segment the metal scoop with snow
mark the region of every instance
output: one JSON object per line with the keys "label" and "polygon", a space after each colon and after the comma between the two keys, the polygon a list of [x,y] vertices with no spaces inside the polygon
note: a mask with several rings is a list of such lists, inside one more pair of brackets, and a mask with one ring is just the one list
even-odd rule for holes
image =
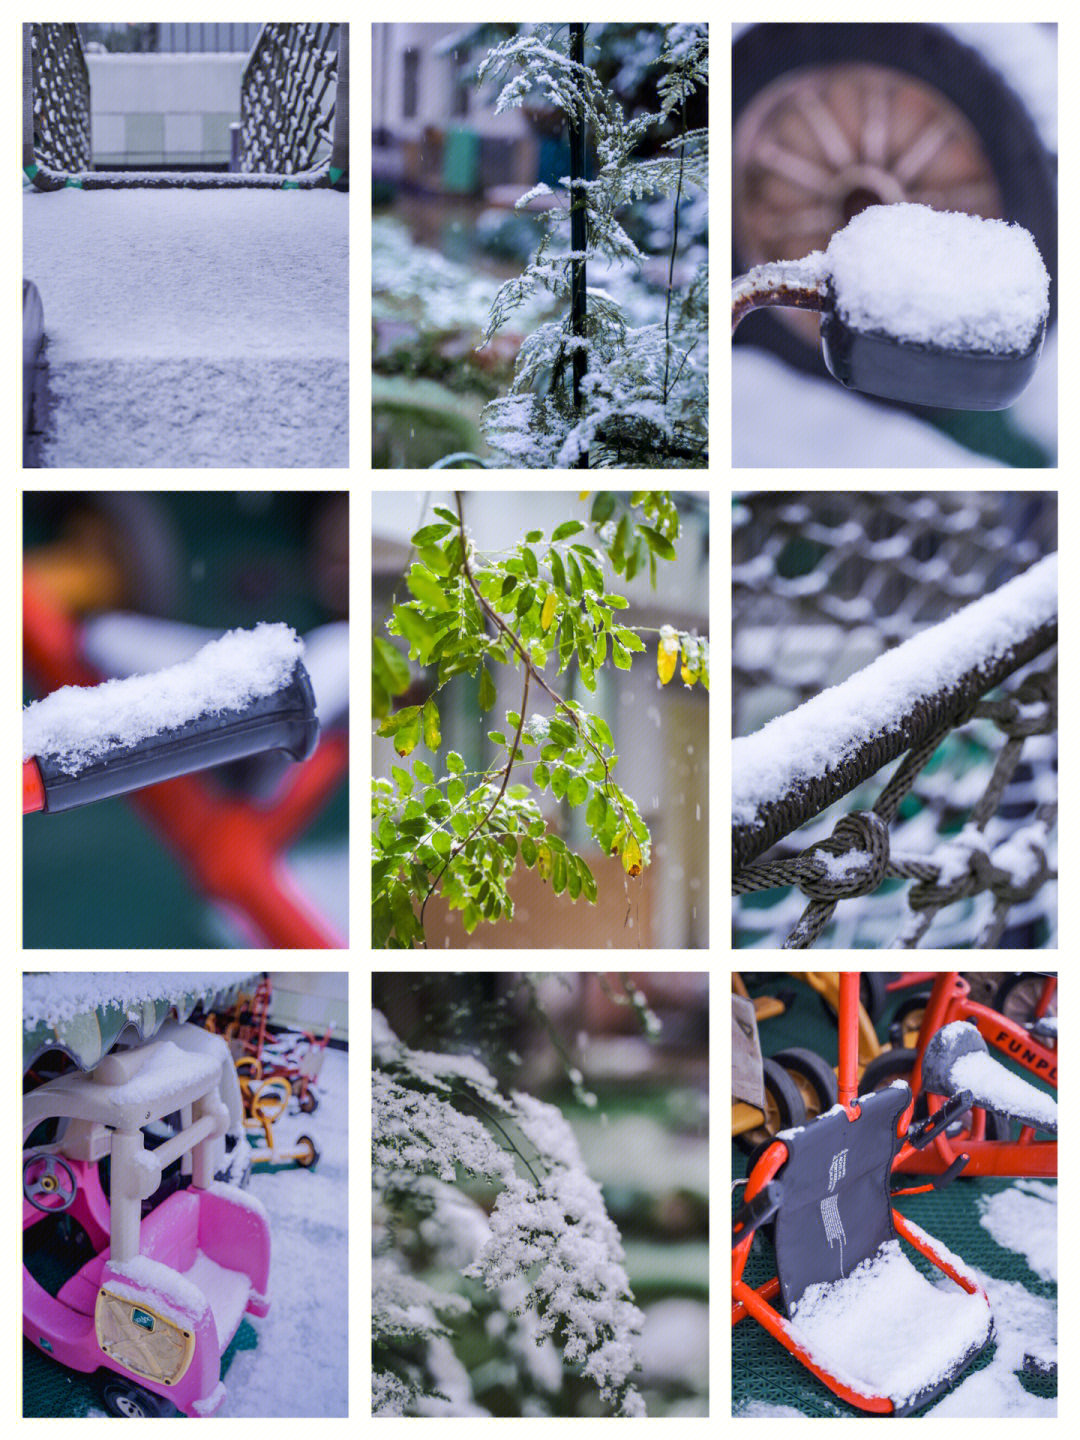
{"label": "metal scoop with snow", "polygon": [[732,283],[732,330],[755,308],[778,306],[820,311],[823,356],[830,373],[849,389],[901,402],[959,410],[1000,410],[1012,405],[1030,381],[1040,358],[1049,313],[1049,278],[1031,236],[1021,226],[907,204],[869,207],[833,236],[826,251],[816,251],[802,260],[758,265]]}

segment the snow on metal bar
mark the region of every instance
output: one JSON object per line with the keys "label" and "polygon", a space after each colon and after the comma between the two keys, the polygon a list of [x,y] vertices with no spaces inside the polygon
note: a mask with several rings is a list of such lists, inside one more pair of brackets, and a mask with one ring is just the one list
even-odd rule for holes
{"label": "snow on metal bar", "polygon": [[326,165],[335,149],[335,99],[343,98],[347,84],[347,66],[338,64],[347,51],[347,27],[330,24],[268,23],[263,26],[244,71],[241,88],[241,121],[242,169],[246,172],[299,176]]}
{"label": "snow on metal bar", "polygon": [[828,689],[733,745],[733,845],[737,865],[748,865],[780,838],[846,794],[888,762],[969,713],[974,702],[1057,641],[1057,555],[1042,560],[1004,586],[888,652],[838,686]]}
{"label": "snow on metal bar", "polygon": [[24,23],[23,34],[23,166],[31,177],[40,168],[63,173],[86,171],[91,164],[90,80],[76,24]]}

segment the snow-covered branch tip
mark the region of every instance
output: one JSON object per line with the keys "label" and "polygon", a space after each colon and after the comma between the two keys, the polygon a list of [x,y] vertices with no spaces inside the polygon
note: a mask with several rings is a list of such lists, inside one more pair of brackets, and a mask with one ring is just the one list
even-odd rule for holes
{"label": "snow-covered branch tip", "polygon": [[[373,1201],[375,1249],[373,1264],[373,1414],[485,1413],[467,1400],[465,1411],[429,1408],[447,1395],[437,1384],[447,1373],[448,1322],[480,1306],[486,1293],[540,1347],[557,1341],[565,1359],[594,1384],[615,1415],[644,1416],[644,1402],[632,1382],[643,1316],[632,1301],[619,1234],[606,1211],[600,1189],[587,1173],[573,1133],[557,1108],[519,1091],[504,1096],[490,1073],[476,1058],[414,1051],[397,1039],[381,1014],[373,1015]],[[504,1137],[512,1126],[522,1138],[522,1147],[500,1143],[480,1118],[460,1108],[464,1091],[498,1114],[497,1134]],[[448,1263],[459,1269],[461,1290],[439,1291],[413,1270],[437,1253],[430,1274],[444,1274]],[[483,1180],[498,1191],[490,1214],[454,1185],[459,1176]],[[468,1380],[460,1364],[451,1368],[457,1386]]]}

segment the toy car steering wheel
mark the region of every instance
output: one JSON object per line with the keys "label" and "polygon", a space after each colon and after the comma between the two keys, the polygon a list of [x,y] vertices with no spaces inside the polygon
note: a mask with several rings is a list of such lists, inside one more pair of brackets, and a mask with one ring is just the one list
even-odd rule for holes
{"label": "toy car steering wheel", "polygon": [[[74,1172],[68,1162],[58,1155],[48,1152],[27,1155],[23,1163],[23,1196],[36,1210],[49,1214],[57,1214],[68,1210],[75,1200],[78,1188]],[[36,1166],[42,1167],[35,1174],[27,1175]]]}

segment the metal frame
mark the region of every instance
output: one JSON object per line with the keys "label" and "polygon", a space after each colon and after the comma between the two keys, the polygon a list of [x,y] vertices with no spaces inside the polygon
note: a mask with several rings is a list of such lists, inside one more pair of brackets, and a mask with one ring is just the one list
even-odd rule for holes
{"label": "metal frame", "polygon": [[[23,172],[36,188],[47,191],[62,189],[189,188],[348,189],[349,71],[348,23],[337,26],[264,24],[246,65],[241,89],[241,112],[249,114],[249,145],[242,156],[240,172],[93,171],[90,120],[90,80],[76,24],[23,24]],[[282,31],[296,31],[305,39],[312,30],[320,47],[312,70],[322,79],[317,103],[296,125],[289,153],[302,162],[291,169],[268,168],[267,155],[280,159],[280,147],[265,148],[274,134],[261,120],[247,87],[264,78],[258,64],[270,44],[283,51]],[[74,101],[78,111],[71,133],[61,137],[51,125],[50,98],[54,107]],[[323,115],[322,105],[332,80],[336,82],[335,99]],[[41,73],[48,70],[57,93],[48,98]],[[290,98],[300,99],[301,81],[292,74]],[[329,156],[313,164],[320,141],[329,145]],[[335,27],[338,31],[338,51],[331,56],[330,43]],[[51,61],[38,61],[49,49]]]}

